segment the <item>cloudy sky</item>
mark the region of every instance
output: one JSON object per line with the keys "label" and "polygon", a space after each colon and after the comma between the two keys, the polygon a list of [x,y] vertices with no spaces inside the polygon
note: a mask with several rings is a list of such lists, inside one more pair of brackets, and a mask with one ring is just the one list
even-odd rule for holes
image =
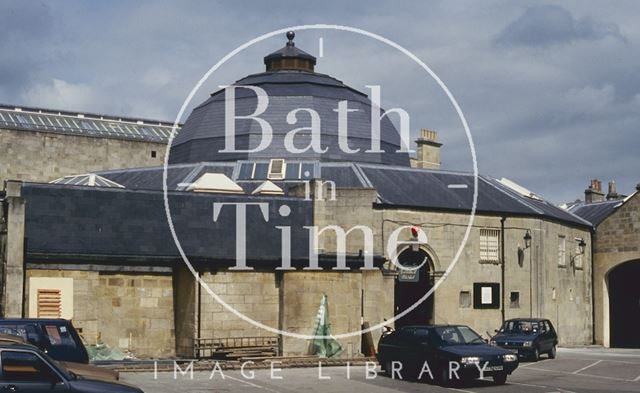
{"label": "cloudy sky", "polygon": [[[591,178],[617,181],[619,192],[630,193],[640,181],[640,33],[640,3],[634,1],[598,2],[426,1],[404,2],[344,1],[184,1],[180,2],[110,1],[1,1],[0,6],[0,103],[174,120],[184,99],[204,73],[223,56],[245,42],[267,32],[293,25],[324,23],[358,27],[389,38],[414,53],[434,70],[456,97],[471,127],[481,173],[512,179],[558,204],[579,198]],[[413,133],[424,127],[437,130],[443,142],[443,168],[469,170],[471,165],[468,141],[454,110],[441,90],[417,65],[396,50],[368,38],[345,32],[312,30],[297,32],[296,45],[319,57],[319,38],[323,38],[323,57],[318,59],[317,71],[331,75],[366,93],[366,85],[381,85],[383,107],[401,107],[410,113]],[[263,70],[262,56],[283,46],[285,37],[274,37],[259,43],[233,58],[209,79],[193,100],[196,105],[219,86]]]}

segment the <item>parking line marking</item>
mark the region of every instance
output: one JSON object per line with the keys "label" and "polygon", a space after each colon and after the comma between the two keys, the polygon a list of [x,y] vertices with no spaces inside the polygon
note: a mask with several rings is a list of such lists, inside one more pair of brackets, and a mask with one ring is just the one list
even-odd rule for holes
{"label": "parking line marking", "polygon": [[559,392],[570,393],[575,393],[575,392],[558,388],[556,387],[552,387],[541,385],[532,384],[524,383],[520,383],[516,382],[508,381],[508,384],[516,385],[521,386],[533,387],[545,389],[558,389]]}
{"label": "parking line marking", "polygon": [[603,360],[599,360],[595,362],[594,363],[587,366],[579,369],[573,372],[572,374],[578,374],[583,371],[584,371],[596,365],[601,363],[602,361]]}
{"label": "parking line marking", "polygon": [[633,380],[633,382],[635,382],[640,381],[640,374],[638,377]]}
{"label": "parking line marking", "polygon": [[[586,374],[575,374],[575,375],[595,378],[612,380],[628,382],[633,382],[632,380],[620,378],[610,377],[598,375]],[[544,372],[558,373],[563,374],[570,375],[574,375],[572,372],[568,372],[556,370],[543,369],[539,368],[528,367],[527,370],[532,370]]]}
{"label": "parking line marking", "polygon": [[447,187],[450,189],[467,189],[468,187],[468,185],[466,184],[449,184]]}
{"label": "parking line marking", "polygon": [[475,392],[467,390],[458,389],[454,388],[446,388],[449,390],[461,392],[468,393],[475,393]]}
{"label": "parking line marking", "polygon": [[252,383],[242,379],[233,377],[228,375],[224,375],[224,378],[228,378],[234,381],[240,382],[255,388],[260,389],[266,390],[273,393],[280,393],[279,391],[272,389],[268,387]]}

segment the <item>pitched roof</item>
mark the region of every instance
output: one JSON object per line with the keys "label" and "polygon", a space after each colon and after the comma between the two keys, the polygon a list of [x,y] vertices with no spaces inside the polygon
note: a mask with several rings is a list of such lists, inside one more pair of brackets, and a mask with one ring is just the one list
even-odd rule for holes
{"label": "pitched roof", "polygon": [[[301,162],[287,161],[285,165],[292,165],[297,168],[309,167],[310,177],[285,177],[284,180],[272,183],[287,195],[289,188],[311,178],[334,181],[336,187],[367,188],[375,188],[378,194],[378,204],[388,207],[397,207],[465,212],[469,212],[473,206],[473,173],[423,169],[395,166],[340,162]],[[478,176],[478,189],[477,212],[481,214],[500,214],[546,218],[584,227],[592,227],[591,222],[538,197],[525,196],[517,187],[511,187],[498,180],[488,176]],[[240,161],[236,163],[202,163],[169,165],[167,175],[168,191],[184,191],[186,186],[205,173],[223,173],[232,180],[248,194],[254,192],[267,180],[267,171],[257,171],[258,165],[267,166],[269,161],[257,161],[255,166],[250,161]],[[162,190],[162,167],[99,172],[102,176],[118,182],[130,189]]]}

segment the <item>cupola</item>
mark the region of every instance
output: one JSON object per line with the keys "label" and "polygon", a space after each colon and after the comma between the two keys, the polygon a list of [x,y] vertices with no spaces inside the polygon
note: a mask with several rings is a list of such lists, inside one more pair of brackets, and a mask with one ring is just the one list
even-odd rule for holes
{"label": "cupola", "polygon": [[316,58],[302,50],[297,48],[293,40],[295,36],[295,34],[292,30],[286,33],[288,41],[284,47],[264,57],[264,62],[266,66],[266,71],[293,70],[305,71],[310,72],[314,72],[314,67],[316,63]]}

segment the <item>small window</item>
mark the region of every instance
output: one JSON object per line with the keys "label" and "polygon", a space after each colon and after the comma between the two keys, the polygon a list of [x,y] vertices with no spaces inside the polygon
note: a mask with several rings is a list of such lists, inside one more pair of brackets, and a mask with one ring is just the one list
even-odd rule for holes
{"label": "small window", "polygon": [[268,175],[268,179],[273,180],[281,180],[285,178],[285,168],[286,168],[284,159],[272,159],[269,164]]}
{"label": "small window", "polygon": [[510,308],[520,308],[520,292],[514,291],[510,293]]}
{"label": "small window", "polygon": [[157,152],[154,150],[151,151],[151,156],[152,158],[156,158],[157,156]]}
{"label": "small window", "polygon": [[471,306],[471,295],[470,291],[461,291],[459,295],[459,307],[462,308],[470,308]]}
{"label": "small window", "polygon": [[558,266],[565,267],[566,265],[566,237],[563,235],[559,235],[558,238]]}
{"label": "small window", "polygon": [[488,229],[484,228],[480,230],[480,263],[500,263],[499,252],[499,247],[500,229]]}

